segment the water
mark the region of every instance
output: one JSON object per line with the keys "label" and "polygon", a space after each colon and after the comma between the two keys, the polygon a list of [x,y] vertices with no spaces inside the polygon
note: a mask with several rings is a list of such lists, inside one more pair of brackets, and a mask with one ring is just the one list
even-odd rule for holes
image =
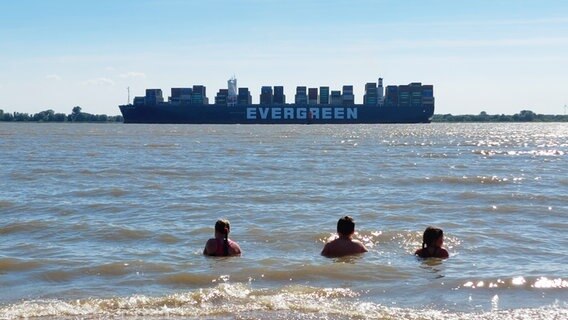
{"label": "water", "polygon": [[[0,319],[41,316],[52,319],[102,318],[317,319],[377,318],[390,319],[560,319],[568,317],[568,178],[567,174],[568,124],[466,124],[294,126],[66,124],[34,124],[0,123]],[[319,254],[326,239],[333,235],[338,217],[348,214],[356,218],[357,237],[371,250],[365,255],[338,259],[323,258]],[[206,258],[201,253],[218,217],[226,217],[232,222],[232,236],[245,251],[241,258]],[[428,224],[444,228],[450,259],[443,261],[421,261],[411,255],[421,242],[421,233]]]}

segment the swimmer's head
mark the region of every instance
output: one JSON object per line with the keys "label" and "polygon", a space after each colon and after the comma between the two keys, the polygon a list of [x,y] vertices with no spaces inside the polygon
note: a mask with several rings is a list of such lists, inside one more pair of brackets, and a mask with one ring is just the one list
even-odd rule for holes
{"label": "swimmer's head", "polygon": [[230,223],[228,220],[224,219],[218,219],[215,225],[215,231],[223,235],[228,235],[230,231]]}
{"label": "swimmer's head", "polygon": [[422,246],[423,248],[428,247],[430,247],[438,245],[438,243],[439,239],[443,238],[443,233],[442,229],[428,226],[424,232],[423,237],[423,242]]}
{"label": "swimmer's head", "polygon": [[345,216],[345,217],[340,218],[337,224],[337,232],[340,234],[348,236],[354,233],[355,225],[353,218],[349,216]]}

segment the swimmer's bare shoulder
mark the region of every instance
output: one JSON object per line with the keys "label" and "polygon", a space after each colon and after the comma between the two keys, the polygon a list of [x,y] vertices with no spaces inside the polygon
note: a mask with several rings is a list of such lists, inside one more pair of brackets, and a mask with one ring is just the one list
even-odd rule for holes
{"label": "swimmer's bare shoulder", "polygon": [[217,250],[217,246],[216,239],[212,238],[207,241],[203,252],[204,255],[213,255],[215,254]]}
{"label": "swimmer's bare shoulder", "polygon": [[337,257],[355,254],[363,253],[368,251],[366,247],[360,241],[356,240],[338,238],[327,243],[326,243],[321,253],[322,256],[331,257]]}
{"label": "swimmer's bare shoulder", "polygon": [[232,253],[232,255],[241,255],[242,253],[242,251],[238,243],[233,241],[231,241],[231,245],[230,246]]}
{"label": "swimmer's bare shoulder", "polygon": [[362,242],[358,240],[352,240],[352,242],[354,245],[355,250],[358,251],[355,253],[363,253],[368,252],[368,250]]}
{"label": "swimmer's bare shoulder", "polygon": [[321,255],[323,256],[327,256],[331,255],[331,253],[333,245],[332,242],[334,241],[330,241],[325,244],[323,250],[322,248]]}

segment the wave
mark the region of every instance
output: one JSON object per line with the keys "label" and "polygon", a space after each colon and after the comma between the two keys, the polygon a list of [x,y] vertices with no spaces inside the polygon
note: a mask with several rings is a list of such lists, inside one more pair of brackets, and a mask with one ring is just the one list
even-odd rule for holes
{"label": "wave", "polygon": [[6,209],[11,208],[15,206],[15,203],[7,200],[0,200],[0,209]]}
{"label": "wave", "polygon": [[8,272],[19,271],[26,271],[36,269],[41,267],[42,263],[38,261],[29,261],[20,259],[8,258],[2,258],[0,261],[0,274]]}
{"label": "wave", "polygon": [[388,306],[363,300],[360,293],[348,288],[324,288],[296,285],[273,289],[255,289],[246,284],[227,284],[223,283],[214,287],[156,297],[141,295],[135,295],[126,297],[94,298],[79,300],[33,300],[0,307],[0,312],[2,319],[9,319],[39,317],[50,317],[59,319],[90,318],[110,318],[137,319],[144,317],[197,319],[201,318],[224,319],[230,318],[247,319],[269,318],[276,319],[434,319],[442,318],[447,319],[567,319],[568,310],[566,306],[553,305],[537,308],[524,308],[484,312],[456,312],[433,308],[405,308]]}
{"label": "wave", "polygon": [[[173,271],[174,267],[165,263],[155,263],[136,260],[137,261],[126,261],[109,263],[88,267],[75,269],[73,272],[68,272],[68,276],[80,276],[85,274],[109,277],[113,277],[126,275],[136,273],[164,273]],[[54,272],[49,271],[46,275],[50,275]]]}
{"label": "wave", "polygon": [[457,289],[466,288],[472,289],[493,288],[505,288],[510,289],[514,288],[533,289],[568,289],[568,280],[560,278],[538,277],[526,277],[519,276],[511,278],[495,278],[475,280],[468,280],[458,286]]}
{"label": "wave", "polygon": [[144,144],[144,147],[155,149],[170,148],[179,148],[180,146],[180,144],[174,143],[152,143],[150,144]]}
{"label": "wave", "polygon": [[469,185],[478,185],[521,184],[525,179],[520,177],[500,176],[494,175],[490,176],[480,175],[467,175],[457,176],[435,175],[437,176],[415,177],[404,177],[391,179],[391,186],[396,187],[402,187],[415,186],[418,184],[430,185],[428,184]]}
{"label": "wave", "polygon": [[31,220],[33,221],[20,222],[16,222],[5,225],[0,227],[0,234],[26,233],[31,233],[44,230],[50,228],[51,224],[47,222],[43,221],[39,221]]}
{"label": "wave", "polygon": [[50,270],[52,271],[47,271],[42,273],[40,276],[41,279],[50,282],[64,282],[69,281],[79,275],[72,272],[60,270]]}
{"label": "wave", "polygon": [[504,177],[496,176],[467,176],[437,176],[427,177],[420,182],[437,182],[451,184],[464,185],[468,185],[475,184],[473,185],[482,184],[504,184],[517,183],[523,179],[517,178]]}
{"label": "wave", "polygon": [[229,282],[234,283],[240,283],[260,281],[264,282],[277,283],[314,281],[315,282],[331,279],[347,281],[366,281],[370,282],[379,280],[408,279],[410,275],[392,266],[376,266],[372,272],[365,266],[357,265],[356,261],[363,258],[360,256],[352,256],[350,257],[336,258],[334,262],[328,265],[290,264],[282,265],[282,261],[279,265],[253,267],[240,270],[234,270],[229,274],[220,275],[217,273],[210,273],[206,274],[200,273],[181,272],[165,275],[159,278],[158,282],[163,285],[185,288],[189,286],[207,286],[212,284]]}
{"label": "wave", "polygon": [[151,238],[153,236],[153,232],[145,230],[138,230],[121,227],[117,227],[110,229],[103,229],[98,231],[97,234],[100,237],[108,241],[133,241],[147,239]]}
{"label": "wave", "polygon": [[10,174],[10,178],[15,181],[33,181],[38,179],[38,177],[30,174],[26,172],[13,172],[11,173]]}
{"label": "wave", "polygon": [[187,175],[187,170],[183,169],[174,169],[176,168],[168,169],[161,169],[154,167],[144,167],[139,169],[150,175],[162,176],[167,177],[177,177],[175,178],[182,176]]}
{"label": "wave", "polygon": [[132,174],[132,172],[123,168],[118,169],[110,168],[108,169],[97,170],[91,169],[81,169],[77,171],[78,173],[82,175],[93,176],[97,176],[99,177],[104,176],[109,177],[107,176],[112,176],[125,175]]}
{"label": "wave", "polygon": [[473,153],[484,156],[522,156],[527,155],[535,157],[549,157],[564,156],[565,152],[561,150],[554,150],[556,149],[548,150],[532,150],[526,151],[504,150],[490,150],[479,149],[475,150],[472,150]]}
{"label": "wave", "polygon": [[162,190],[165,188],[160,184],[155,183],[151,183],[146,185],[142,188],[149,190]]}
{"label": "wave", "polygon": [[84,279],[85,275],[94,276],[100,276],[110,278],[119,278],[123,276],[144,274],[149,273],[170,273],[175,270],[174,266],[166,263],[160,263],[146,262],[138,260],[107,263],[99,265],[84,267],[77,262],[69,263],[62,261],[55,263],[52,261],[40,263],[38,262],[25,262],[21,261],[9,262],[4,262],[0,261],[0,273],[3,269],[10,271],[25,269],[34,269],[36,272],[33,278],[53,283],[62,282],[68,282],[77,279]]}
{"label": "wave", "polygon": [[105,197],[103,196],[122,197],[130,192],[124,189],[120,188],[113,187],[115,188],[98,188],[86,190],[75,191],[71,192],[71,196],[82,197]]}
{"label": "wave", "polygon": [[173,235],[169,234],[163,234],[157,237],[158,242],[159,241],[166,244],[175,244],[181,242],[179,241],[183,241],[181,239]]}
{"label": "wave", "polygon": [[91,203],[87,205],[88,208],[94,210],[92,211],[111,213],[119,213],[124,212],[125,209],[124,206],[116,206],[105,203]]}
{"label": "wave", "polygon": [[120,276],[125,275],[131,273],[128,263],[118,262],[110,263],[98,266],[92,268],[88,268],[86,271],[87,274],[91,274],[105,276]]}
{"label": "wave", "polygon": [[422,156],[420,157],[425,158],[442,159],[451,158],[455,158],[459,157],[454,154],[442,153],[427,152],[420,155]]}

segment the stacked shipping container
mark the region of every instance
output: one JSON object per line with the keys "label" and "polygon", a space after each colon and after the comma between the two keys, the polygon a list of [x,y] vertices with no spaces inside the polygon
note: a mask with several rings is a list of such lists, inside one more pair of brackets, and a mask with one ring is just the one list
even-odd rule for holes
{"label": "stacked shipping container", "polygon": [[160,103],[164,101],[163,96],[162,90],[160,89],[146,89],[145,102],[145,104],[150,105],[154,105]]}
{"label": "stacked shipping container", "polygon": [[238,88],[237,104],[240,105],[248,105],[252,104],[252,97],[248,88],[244,87],[245,88]]}
{"label": "stacked shipping container", "polygon": [[274,89],[274,94],[273,103],[276,104],[285,104],[286,102],[284,92],[284,87],[282,86],[275,86]]}
{"label": "stacked shipping container", "polygon": [[323,87],[320,87],[320,93],[318,103],[326,105],[330,103],[329,94],[330,94],[329,87],[325,86],[321,86]]}
{"label": "stacked shipping container", "polygon": [[337,90],[338,91],[334,90],[331,91],[330,100],[330,104],[336,106],[342,105],[342,101],[341,91]]}
{"label": "stacked shipping container", "polygon": [[208,99],[206,95],[206,87],[202,85],[194,85],[192,89],[191,100],[191,104],[197,105],[202,104],[208,104]]}
{"label": "stacked shipping container", "polygon": [[227,105],[228,103],[229,90],[227,89],[220,89],[215,98],[215,104],[218,105]]}
{"label": "stacked shipping container", "polygon": [[308,93],[308,104],[311,105],[316,105],[318,102],[318,88],[309,88]]}
{"label": "stacked shipping container", "polygon": [[367,83],[365,86],[364,105],[376,106],[378,104],[377,93],[377,87],[376,83]]}
{"label": "stacked shipping container", "polygon": [[[383,95],[382,77],[377,83],[366,83],[363,104],[369,106],[404,107],[434,106],[433,85],[423,85],[419,82],[414,82],[407,85],[387,86]],[[296,88],[295,105],[316,105],[351,106],[355,104],[352,85],[343,85],[343,92],[334,90],[330,92],[330,87],[324,86],[317,88],[308,88],[302,85]],[[206,87],[202,85],[195,85],[191,88],[171,88],[171,95],[167,100],[172,104],[190,104],[195,105],[210,104],[206,94]],[[220,89],[215,98],[215,105],[252,105],[252,98],[248,88],[238,88],[238,94],[234,97],[235,101],[231,104],[230,100],[231,92],[231,86],[236,86],[236,78],[228,81],[228,89]],[[272,86],[265,86],[261,88],[260,105],[282,105],[286,104],[283,86],[274,86],[274,91]],[[164,102],[162,89],[147,89],[145,97],[134,97],[134,105],[155,105]]]}
{"label": "stacked shipping container", "polygon": [[261,88],[260,103],[262,105],[271,105],[273,102],[273,92],[272,87],[268,86],[264,86]]}
{"label": "stacked shipping container", "polygon": [[354,101],[353,86],[351,85],[345,85],[343,86],[342,105],[345,106],[349,106],[354,105]]}
{"label": "stacked shipping container", "polygon": [[305,105],[308,103],[307,88],[308,87],[302,86],[298,86],[296,90],[295,100],[295,104],[300,105]]}

